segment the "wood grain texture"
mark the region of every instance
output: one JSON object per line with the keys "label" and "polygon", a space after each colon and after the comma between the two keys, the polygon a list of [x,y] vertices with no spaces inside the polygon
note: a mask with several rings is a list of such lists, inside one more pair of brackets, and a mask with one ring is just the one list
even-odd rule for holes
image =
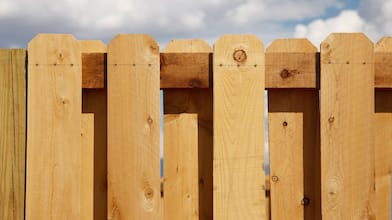
{"label": "wood grain texture", "polygon": [[[392,152],[391,141],[392,135],[391,131],[392,109],[392,91],[387,88],[377,88],[375,93],[376,115],[376,134],[375,138],[376,143],[375,148],[375,170],[376,180],[375,178],[376,189],[375,206],[377,219],[391,219],[391,214],[390,208],[391,206],[391,188],[392,180],[391,182],[392,164]],[[374,46],[375,54],[375,74],[377,74],[377,54],[382,53],[386,54],[392,52],[392,37],[384,37]],[[382,73],[390,74],[390,70]]]}
{"label": "wood grain texture", "polygon": [[374,49],[375,51],[374,60],[375,58],[375,82],[376,88],[391,88],[392,86],[392,37],[384,37],[376,44]]}
{"label": "wood grain texture", "polygon": [[25,177],[26,121],[26,82],[25,75],[26,71],[25,67],[26,51],[22,49],[0,49],[0,205],[0,219],[15,220],[24,220]]}
{"label": "wood grain texture", "polygon": [[29,63],[28,70],[27,157],[26,219],[80,219],[81,149],[81,81],[82,77],[81,66],[81,55],[80,44],[71,35],[39,34],[29,43],[28,52]]}
{"label": "wood grain texture", "polygon": [[159,150],[160,145],[159,84],[159,48],[156,42],[148,35],[117,35],[108,46],[108,166],[108,219],[159,219],[160,210],[160,176],[159,172],[160,162]]}
{"label": "wood grain texture", "polygon": [[214,187],[214,220],[247,219],[266,219],[266,213],[265,183],[264,160],[264,53],[263,45],[255,35],[224,35],[215,43],[214,48],[213,66],[214,72],[214,159],[213,181]]}
{"label": "wood grain texture", "polygon": [[[297,88],[283,89],[268,89],[268,112],[303,112],[303,155],[304,189],[304,195],[310,202],[305,207],[304,218],[307,220],[321,220],[321,167],[320,156],[319,121],[319,90],[316,88],[299,89]],[[282,40],[278,40],[273,42],[267,50],[266,57],[270,53],[285,54],[283,53],[293,54],[310,54],[315,53],[315,47],[306,40],[300,39],[286,39]],[[294,66],[296,62],[293,65],[288,62],[284,65]]]}
{"label": "wood grain texture", "polygon": [[197,114],[180,114],[176,115],[172,114],[164,115],[164,202],[164,219],[169,220],[187,220],[199,220],[199,215],[198,168],[198,145],[197,141],[198,137],[197,132],[198,127]]}
{"label": "wood grain texture", "polygon": [[97,40],[80,40],[81,47],[82,53],[82,88],[91,89],[95,89],[104,88],[105,84],[106,67],[107,61],[106,56],[107,48],[105,44],[101,41]]}
{"label": "wood grain texture", "polygon": [[[165,89],[163,93],[164,99],[164,114],[196,113],[198,116],[198,133],[199,183],[199,213],[200,219],[207,220],[212,220],[213,216],[213,191],[212,187],[213,153],[213,105],[212,96],[213,98],[212,88],[208,89],[193,89]],[[210,53],[212,49],[204,40],[172,40],[163,51],[166,53],[180,53],[184,52],[189,53]]]}
{"label": "wood grain texture", "polygon": [[266,86],[268,88],[316,88],[317,58],[317,48],[311,44],[307,39],[279,39],[274,41],[266,50]]}
{"label": "wood grain texture", "polygon": [[104,53],[83,53],[82,56],[82,73],[83,71],[82,86],[84,88],[103,88],[105,83],[106,58],[106,54]]}
{"label": "wood grain texture", "polygon": [[385,219],[387,220],[391,218],[391,213],[390,209],[391,205],[391,183],[392,161],[392,149],[391,145],[392,139],[392,113],[377,113],[375,127],[377,131],[375,138],[375,183],[376,195],[375,199],[376,203],[375,202],[376,219]]}
{"label": "wood grain texture", "polygon": [[86,220],[94,220],[94,114],[89,114],[82,114],[82,122],[81,129],[82,143],[81,162],[82,160],[81,169],[81,219]]}
{"label": "wood grain texture", "polygon": [[160,70],[161,88],[209,88],[210,58],[210,53],[196,53],[161,53],[160,58]]}
{"label": "wood grain texture", "polygon": [[271,219],[288,220],[304,220],[304,206],[301,204],[304,197],[304,183],[303,160],[303,118],[302,113],[269,113],[268,117],[269,139],[270,170],[271,204]]}
{"label": "wood grain texture", "polygon": [[[101,89],[83,89],[82,92],[83,95],[82,100],[82,111],[85,113],[94,113],[94,180],[94,220],[107,220],[107,90],[106,85]],[[105,45],[100,41],[92,40],[81,41],[82,53],[106,53],[107,50]]]}
{"label": "wood grain texture", "polygon": [[374,89],[373,44],[364,34],[331,34],[321,45],[321,77],[320,108],[321,148],[322,192],[322,213],[323,219],[374,219],[374,214],[370,202],[374,193]]}

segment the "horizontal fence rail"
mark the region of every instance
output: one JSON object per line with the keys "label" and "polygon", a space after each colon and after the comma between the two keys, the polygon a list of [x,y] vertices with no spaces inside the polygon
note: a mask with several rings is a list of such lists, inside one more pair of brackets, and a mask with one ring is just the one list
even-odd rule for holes
{"label": "horizontal fence rail", "polygon": [[[321,43],[320,51],[306,39],[276,39],[265,50],[263,44],[255,35],[223,35],[212,47],[202,40],[173,40],[162,50],[151,36],[139,34],[117,35],[107,46],[100,41],[80,41],[68,34],[39,34],[28,44],[28,49],[0,49],[0,219],[12,220],[59,219],[107,220],[124,219],[168,220],[177,219],[248,219],[274,220],[283,219],[327,220],[352,219],[391,219],[392,125],[392,37],[385,37],[374,44],[362,33],[336,33],[329,36]],[[160,101],[160,89],[164,95]]]}

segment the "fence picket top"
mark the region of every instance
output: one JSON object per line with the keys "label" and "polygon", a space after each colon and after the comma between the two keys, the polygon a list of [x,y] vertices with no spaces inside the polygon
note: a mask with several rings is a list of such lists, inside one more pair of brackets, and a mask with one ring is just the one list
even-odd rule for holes
{"label": "fence picket top", "polygon": [[306,39],[277,39],[266,49],[266,88],[316,88],[317,84],[317,48]]}
{"label": "fence picket top", "polygon": [[392,86],[392,37],[385,37],[379,40],[375,45],[374,49],[375,53],[374,55],[375,63],[375,83],[377,88],[391,88]]}
{"label": "fence picket top", "polygon": [[180,39],[178,40],[171,40],[168,44],[164,49],[163,52],[166,53],[179,53],[183,52],[190,53],[207,53],[211,52],[212,48],[211,47],[205,40],[200,39],[196,39],[186,40]]}
{"label": "fence picket top", "polygon": [[79,40],[79,41],[81,45],[81,49],[83,53],[106,53],[107,51],[107,47],[102,41],[98,40]]}
{"label": "fence picket top", "polygon": [[368,55],[373,53],[373,43],[365,34],[361,33],[332,33],[321,43],[320,47],[321,53],[320,62],[324,64],[350,64],[373,65],[374,62],[373,57]]}
{"label": "fence picket top", "polygon": [[221,55],[213,58],[214,66],[245,66],[260,67],[264,65],[264,46],[262,42],[258,39],[256,35],[225,34],[214,44],[214,51],[221,51]]}
{"label": "fence picket top", "polygon": [[[151,36],[147,34],[120,34],[115,36],[112,40],[108,45],[108,65],[140,65],[159,66],[160,61],[159,58],[159,46],[155,40]],[[121,54],[116,54],[114,57],[112,51],[121,52]]]}
{"label": "fence picket top", "polygon": [[297,38],[288,38],[284,39],[277,39],[272,42],[270,46],[266,49],[266,53],[315,53],[319,50],[307,39]]}
{"label": "fence picket top", "polygon": [[63,65],[80,66],[81,62],[80,43],[75,39],[73,35],[69,34],[38,34],[29,42],[28,47],[29,66],[50,65]]}
{"label": "fence picket top", "polygon": [[392,37],[383,37],[376,43],[374,48],[375,50],[375,52],[387,52],[391,53],[392,51]]}

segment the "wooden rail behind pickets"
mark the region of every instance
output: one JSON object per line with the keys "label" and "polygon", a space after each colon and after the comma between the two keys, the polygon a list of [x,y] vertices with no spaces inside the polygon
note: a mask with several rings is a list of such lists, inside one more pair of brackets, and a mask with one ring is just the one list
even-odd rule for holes
{"label": "wooden rail behind pickets", "polygon": [[[330,34],[321,45],[320,51],[306,39],[277,39],[264,51],[263,44],[255,35],[224,35],[212,47],[202,40],[174,40],[161,50],[152,36],[135,34],[116,36],[107,46],[99,41],[78,41],[72,35],[52,34],[40,34],[29,42],[28,52],[22,49],[0,49],[0,219],[15,220],[56,219],[110,219],[203,219],[259,219],[263,220],[292,219],[318,220],[341,219],[391,219],[392,125],[392,37],[386,37],[374,44],[362,33]],[[160,134],[163,138],[164,172],[160,178]],[[163,102],[164,121],[159,115],[159,89],[163,90]],[[270,158],[270,175],[264,171],[265,158]],[[269,151],[264,150],[266,141],[263,135],[268,131]],[[268,97],[268,118],[265,112]]]}

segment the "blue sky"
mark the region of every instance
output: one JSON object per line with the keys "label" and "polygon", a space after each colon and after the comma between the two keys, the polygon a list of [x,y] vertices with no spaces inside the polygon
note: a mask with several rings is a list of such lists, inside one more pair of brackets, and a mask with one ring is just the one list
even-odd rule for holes
{"label": "blue sky", "polygon": [[101,0],[34,0],[0,0],[0,47],[26,47],[29,40],[39,33],[70,33],[79,39],[97,39],[108,43],[117,33],[149,33],[159,42],[162,48],[166,45],[169,40],[177,38],[202,38],[213,44],[223,33],[254,33],[267,45],[274,39],[290,37],[307,37],[317,46],[330,32],[364,32],[375,42],[385,35],[391,35],[392,19],[392,0],[295,0],[201,0],[195,1],[173,0],[113,0],[109,1]]}

